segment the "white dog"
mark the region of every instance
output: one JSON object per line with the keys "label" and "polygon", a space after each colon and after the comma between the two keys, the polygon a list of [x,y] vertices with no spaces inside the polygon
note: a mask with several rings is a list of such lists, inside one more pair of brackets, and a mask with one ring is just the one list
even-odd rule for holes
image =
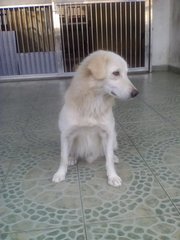
{"label": "white dog", "polygon": [[117,174],[114,166],[114,162],[118,162],[118,158],[115,156],[114,151],[117,146],[115,127],[115,123],[112,109],[114,98],[125,99],[133,98],[139,93],[127,77],[127,65],[124,59],[112,52],[100,50],[93,53],[84,59],[77,70],[76,74],[69,88],[66,93],[65,99],[65,103],[61,111],[59,119],[59,127],[61,134],[61,159],[59,168],[53,177],[53,182],[60,182],[64,180],[66,175],[68,165],[73,165],[77,163],[77,159],[80,158],[86,159],[88,162],[92,162],[101,156],[105,156],[106,162],[106,167],[108,179],[108,183],[113,186],[121,186],[121,179]]}

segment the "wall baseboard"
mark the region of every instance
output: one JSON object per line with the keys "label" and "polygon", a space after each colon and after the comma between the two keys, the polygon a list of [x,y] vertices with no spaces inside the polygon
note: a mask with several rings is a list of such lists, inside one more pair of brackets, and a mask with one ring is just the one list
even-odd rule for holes
{"label": "wall baseboard", "polygon": [[170,71],[175,73],[179,73],[180,75],[180,67],[176,67],[171,65],[154,65],[156,66],[152,66],[152,72],[165,71]]}
{"label": "wall baseboard", "polygon": [[152,72],[163,71],[168,71],[169,69],[169,65],[154,65],[156,66],[152,66]]}
{"label": "wall baseboard", "polygon": [[173,72],[176,73],[180,74],[180,67],[177,67],[169,65],[168,70]]}

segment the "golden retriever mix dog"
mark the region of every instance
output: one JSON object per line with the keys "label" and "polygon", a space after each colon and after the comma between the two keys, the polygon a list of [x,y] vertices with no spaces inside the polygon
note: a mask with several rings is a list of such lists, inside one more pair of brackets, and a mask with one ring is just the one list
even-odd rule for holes
{"label": "golden retriever mix dog", "polygon": [[109,184],[113,186],[121,186],[121,179],[117,174],[114,166],[114,162],[118,162],[118,157],[113,153],[117,146],[114,115],[113,117],[112,107],[114,102],[114,98],[125,99],[133,98],[139,93],[127,77],[127,65],[124,59],[112,52],[100,50],[93,53],[84,59],[78,68],[76,74],[67,91],[65,97],[65,103],[60,113],[59,122],[59,127],[61,134],[61,158],[60,165],[52,180],[57,183],[64,180],[67,172],[68,165],[72,165],[76,164],[78,158],[86,159],[88,162],[92,162],[100,157],[104,156],[106,160],[106,166],[108,181]]}

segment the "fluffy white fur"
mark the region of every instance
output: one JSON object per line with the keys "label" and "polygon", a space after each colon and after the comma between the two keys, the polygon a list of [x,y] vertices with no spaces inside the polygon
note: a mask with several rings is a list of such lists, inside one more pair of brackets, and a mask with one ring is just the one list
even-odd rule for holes
{"label": "fluffy white fur", "polygon": [[66,175],[68,165],[72,165],[76,164],[78,158],[86,159],[88,162],[92,162],[101,156],[105,156],[106,162],[106,167],[108,179],[108,183],[113,186],[121,186],[121,179],[117,174],[114,165],[118,160],[114,153],[114,151],[117,147],[114,116],[113,115],[112,108],[114,101],[114,97],[122,99],[126,99],[137,96],[138,92],[127,77],[127,65],[124,59],[112,52],[99,50],[93,53],[83,60],[79,67],[73,80],[65,95],[65,103],[60,113],[59,120],[59,127],[61,134],[61,159],[59,168],[53,177],[53,182],[60,182],[64,180]]}

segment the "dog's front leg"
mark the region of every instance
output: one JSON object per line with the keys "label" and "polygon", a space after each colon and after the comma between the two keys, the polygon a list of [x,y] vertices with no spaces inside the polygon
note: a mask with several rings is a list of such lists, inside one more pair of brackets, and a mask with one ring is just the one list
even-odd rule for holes
{"label": "dog's front leg", "polygon": [[65,134],[61,134],[61,158],[60,165],[57,171],[54,175],[52,181],[57,183],[62,181],[65,180],[66,172],[67,174],[68,161],[69,151],[68,138]]}
{"label": "dog's front leg", "polygon": [[108,179],[108,183],[113,186],[120,186],[122,182],[120,177],[117,174],[114,165],[114,149],[113,151],[114,141],[113,134],[109,134],[103,137],[104,147],[106,162],[106,167]]}

